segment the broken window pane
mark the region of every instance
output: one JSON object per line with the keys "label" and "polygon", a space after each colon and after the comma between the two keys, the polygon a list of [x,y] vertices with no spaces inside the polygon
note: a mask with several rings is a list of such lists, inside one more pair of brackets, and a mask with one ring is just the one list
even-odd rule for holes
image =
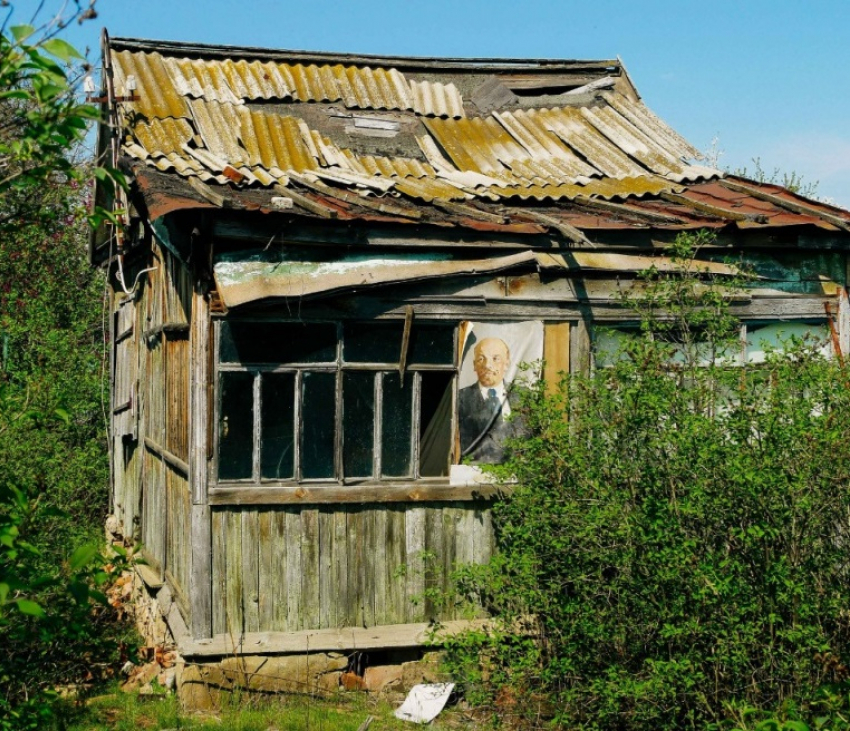
{"label": "broken window pane", "polygon": [[220,327],[220,361],[230,363],[262,363],[266,364],[336,362],[337,333],[336,325],[331,323],[288,323],[268,321],[256,322],[224,321]]}
{"label": "broken window pane", "polygon": [[406,373],[403,384],[397,372],[383,374],[382,405],[382,476],[403,477],[412,476],[411,432],[412,424],[413,384],[413,373]]}
{"label": "broken window pane", "polygon": [[407,360],[407,364],[439,364],[450,365],[454,363],[454,335],[455,329],[453,325],[426,325],[414,323],[412,328]]}
{"label": "broken window pane", "polygon": [[253,453],[253,374],[241,372],[220,373],[220,407],[218,469],[219,479],[226,480],[248,479],[252,477]]}
{"label": "broken window pane", "polygon": [[301,455],[301,466],[302,476],[307,479],[331,478],[335,477],[334,460],[335,447],[336,401],[336,373],[304,372],[303,377]]}
{"label": "broken window pane", "polygon": [[343,348],[344,360],[349,363],[398,363],[401,352],[401,348],[404,326],[403,322],[380,323],[371,322],[367,323],[346,323],[344,327]]}
{"label": "broken window pane", "polygon": [[272,479],[290,479],[294,477],[294,433],[295,373],[281,373],[263,375],[262,386],[261,478]]}
{"label": "broken window pane", "polygon": [[346,477],[371,477],[373,473],[375,403],[374,401],[374,385],[376,373],[367,371],[356,371],[343,373],[343,472]]}
{"label": "broken window pane", "polygon": [[432,372],[423,372],[421,376],[420,443],[420,475],[424,477],[448,476],[452,441],[452,425],[454,378],[452,373]]}

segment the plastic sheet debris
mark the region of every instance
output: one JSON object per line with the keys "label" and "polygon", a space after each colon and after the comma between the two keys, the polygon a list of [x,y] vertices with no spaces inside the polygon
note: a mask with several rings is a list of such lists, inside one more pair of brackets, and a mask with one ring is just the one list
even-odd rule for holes
{"label": "plastic sheet debris", "polygon": [[444,708],[454,688],[455,683],[440,683],[436,684],[420,684],[414,686],[401,706],[396,710],[394,715],[399,719],[422,724],[431,722]]}

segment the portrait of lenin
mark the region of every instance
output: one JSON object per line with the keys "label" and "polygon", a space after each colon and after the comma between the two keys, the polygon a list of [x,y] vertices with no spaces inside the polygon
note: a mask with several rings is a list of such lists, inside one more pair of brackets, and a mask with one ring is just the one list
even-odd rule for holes
{"label": "portrait of lenin", "polygon": [[508,419],[511,414],[511,403],[510,384],[504,380],[511,362],[510,349],[505,341],[497,337],[487,337],[476,343],[473,352],[473,366],[478,382],[460,389],[458,393],[458,414],[461,456],[474,462],[490,464],[496,464],[504,461],[504,440],[513,434],[514,426]]}

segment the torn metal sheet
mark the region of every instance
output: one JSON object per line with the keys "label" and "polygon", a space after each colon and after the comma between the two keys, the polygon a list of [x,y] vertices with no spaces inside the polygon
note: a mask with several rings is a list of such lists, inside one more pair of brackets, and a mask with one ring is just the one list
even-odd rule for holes
{"label": "torn metal sheet", "polygon": [[[683,272],[682,266],[668,257],[658,256],[640,256],[611,253],[583,252],[576,251],[562,257],[570,259],[582,269],[629,272],[638,272],[645,271],[653,267],[660,272]],[[725,276],[737,276],[742,273],[737,267],[723,263],[699,260],[693,263],[693,272]],[[549,255],[556,259],[558,255]]]}
{"label": "torn metal sheet", "polygon": [[[221,255],[213,266],[217,288],[228,308],[267,298],[294,298],[324,295],[347,290],[352,291],[360,288],[462,275],[478,275],[538,264],[538,255],[531,251],[485,258],[469,259],[442,252],[376,255],[370,254],[344,256],[325,261],[316,261],[316,250],[298,251],[289,249],[279,252],[257,252],[247,255]],[[546,268],[569,267],[564,263],[546,258]]]}

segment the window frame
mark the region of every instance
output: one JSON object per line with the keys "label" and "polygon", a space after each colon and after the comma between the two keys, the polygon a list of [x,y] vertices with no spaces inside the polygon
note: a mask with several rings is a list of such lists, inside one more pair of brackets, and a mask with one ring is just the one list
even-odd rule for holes
{"label": "window frame", "polygon": [[[400,373],[399,362],[345,362],[343,347],[345,324],[352,323],[377,325],[404,322],[395,318],[378,319],[340,318],[295,319],[284,317],[244,317],[214,318],[214,330],[211,374],[214,381],[212,397],[212,461],[209,485],[212,491],[250,490],[303,492],[312,488],[371,488],[417,484],[449,486],[449,476],[422,476],[420,463],[422,378],[424,373],[443,373],[448,375],[451,392],[450,450],[447,460],[447,468],[455,462],[456,407],[459,369],[458,362],[459,323],[442,319],[417,319],[413,326],[441,325],[452,329],[452,351],[450,364],[406,363],[403,374],[411,376],[413,387],[411,413],[411,476],[381,476],[383,382],[387,373]],[[335,360],[331,361],[272,364],[221,362],[221,332],[223,323],[275,323],[313,325],[332,325],[336,327]],[[335,373],[334,410],[334,452],[333,477],[303,478],[302,435],[303,378],[308,373]],[[222,373],[252,373],[252,410],[253,416],[251,478],[223,479],[219,477],[222,413]],[[262,476],[262,431],[263,375],[276,373],[294,373],[293,448],[293,478],[266,478]],[[372,474],[368,477],[348,477],[343,474],[344,444],[344,416],[343,383],[344,374],[350,372],[369,372],[374,374],[374,404]]]}
{"label": "window frame", "polygon": [[[757,366],[761,361],[750,359],[750,348],[758,343],[751,341],[751,337],[761,328],[777,325],[805,325],[814,328],[825,328],[824,344],[832,349],[834,358],[834,347],[831,343],[829,317],[772,318],[768,317],[758,317],[750,319],[741,319],[739,324],[738,351],[718,365],[728,368],[736,368]],[[603,323],[595,325],[591,338],[592,365],[594,369],[604,369],[612,366],[610,362],[600,362],[599,349],[600,331],[607,331],[611,333],[624,333],[639,330],[641,324],[634,320],[611,323]],[[609,358],[616,351],[605,351],[604,358]],[[677,370],[678,364],[671,361],[670,366],[671,370]]]}

